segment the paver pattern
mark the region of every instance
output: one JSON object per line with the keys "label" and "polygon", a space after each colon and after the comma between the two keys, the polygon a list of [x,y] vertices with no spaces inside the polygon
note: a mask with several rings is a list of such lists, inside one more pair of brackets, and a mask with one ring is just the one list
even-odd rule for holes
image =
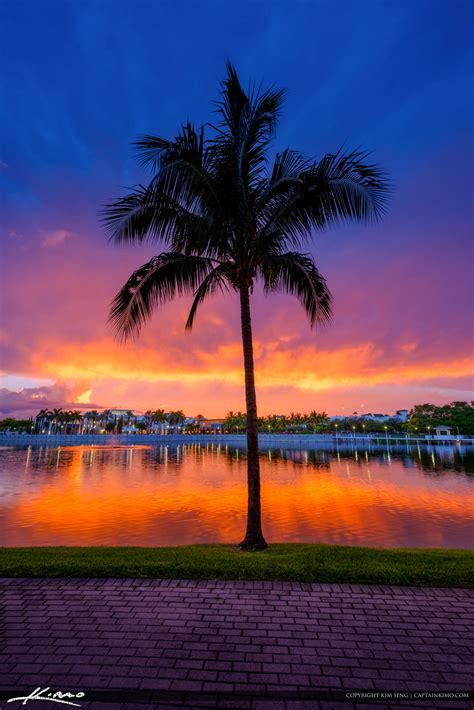
{"label": "paver pattern", "polygon": [[[30,692],[36,687],[86,692],[81,708],[169,708],[184,707],[245,708],[251,710],[302,710],[306,708],[474,707],[474,700],[370,702],[342,697],[346,691],[466,691],[472,688],[474,668],[473,627],[474,596],[471,590],[264,582],[242,582],[128,579],[0,579],[1,616],[0,627],[1,708],[22,707],[18,704],[5,704],[6,691]],[[51,702],[28,702],[33,710],[59,707]],[[338,691],[342,696],[330,701],[330,691]]]}

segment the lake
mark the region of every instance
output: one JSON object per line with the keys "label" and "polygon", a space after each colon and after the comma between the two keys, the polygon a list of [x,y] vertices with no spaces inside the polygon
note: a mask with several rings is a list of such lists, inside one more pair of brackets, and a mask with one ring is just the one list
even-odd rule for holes
{"label": "lake", "polygon": [[[213,542],[237,542],[244,536],[246,505],[246,450],[215,444],[176,446],[122,446],[0,447],[0,546],[79,545],[155,546]],[[474,545],[474,451],[458,447],[342,447],[300,450],[268,449],[261,450],[262,499],[264,533],[269,542],[311,542],[384,547],[439,547],[472,549]]]}

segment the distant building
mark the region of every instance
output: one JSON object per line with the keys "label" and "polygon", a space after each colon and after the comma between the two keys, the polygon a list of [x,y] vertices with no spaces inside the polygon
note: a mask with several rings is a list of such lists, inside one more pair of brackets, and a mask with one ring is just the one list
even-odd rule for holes
{"label": "distant building", "polygon": [[404,424],[408,420],[409,414],[409,410],[405,409],[397,410],[396,415],[390,415],[386,413],[366,413],[358,415],[356,413],[351,416],[345,415],[338,415],[330,417],[330,421],[333,422],[347,419],[366,420],[378,422],[384,422],[393,419],[397,419]]}
{"label": "distant building", "polygon": [[452,438],[451,431],[451,427],[441,425],[434,427],[434,434],[432,437],[428,434],[426,438],[434,438],[436,440],[444,440]]}
{"label": "distant building", "polygon": [[218,431],[223,431],[224,427],[224,418],[218,419],[200,418],[198,424],[200,429],[204,429],[204,430],[208,429],[215,432]]}

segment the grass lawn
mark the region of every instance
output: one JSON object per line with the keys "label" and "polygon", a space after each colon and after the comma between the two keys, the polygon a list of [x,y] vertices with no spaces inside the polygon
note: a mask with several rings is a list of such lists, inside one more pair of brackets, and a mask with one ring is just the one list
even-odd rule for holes
{"label": "grass lawn", "polygon": [[153,548],[131,547],[56,547],[0,548],[0,576],[45,577],[51,576],[78,577],[145,577],[186,579],[261,580],[278,580],[316,582],[335,582],[452,587],[474,587],[474,552],[460,550],[422,549],[379,549],[310,544],[273,544],[265,552],[243,553],[231,545],[216,545]]}

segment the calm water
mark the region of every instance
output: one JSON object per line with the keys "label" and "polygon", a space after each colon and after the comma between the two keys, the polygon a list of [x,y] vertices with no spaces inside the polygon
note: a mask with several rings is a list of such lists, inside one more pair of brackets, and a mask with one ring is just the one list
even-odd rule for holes
{"label": "calm water", "polygon": [[[209,542],[239,542],[245,527],[246,487],[245,451],[217,445],[191,445],[176,447],[159,446],[0,448],[0,546],[55,545],[172,545]],[[264,532],[269,541],[323,542],[350,545],[474,548],[474,452],[448,447],[435,449],[361,450],[266,450],[261,453]]]}

